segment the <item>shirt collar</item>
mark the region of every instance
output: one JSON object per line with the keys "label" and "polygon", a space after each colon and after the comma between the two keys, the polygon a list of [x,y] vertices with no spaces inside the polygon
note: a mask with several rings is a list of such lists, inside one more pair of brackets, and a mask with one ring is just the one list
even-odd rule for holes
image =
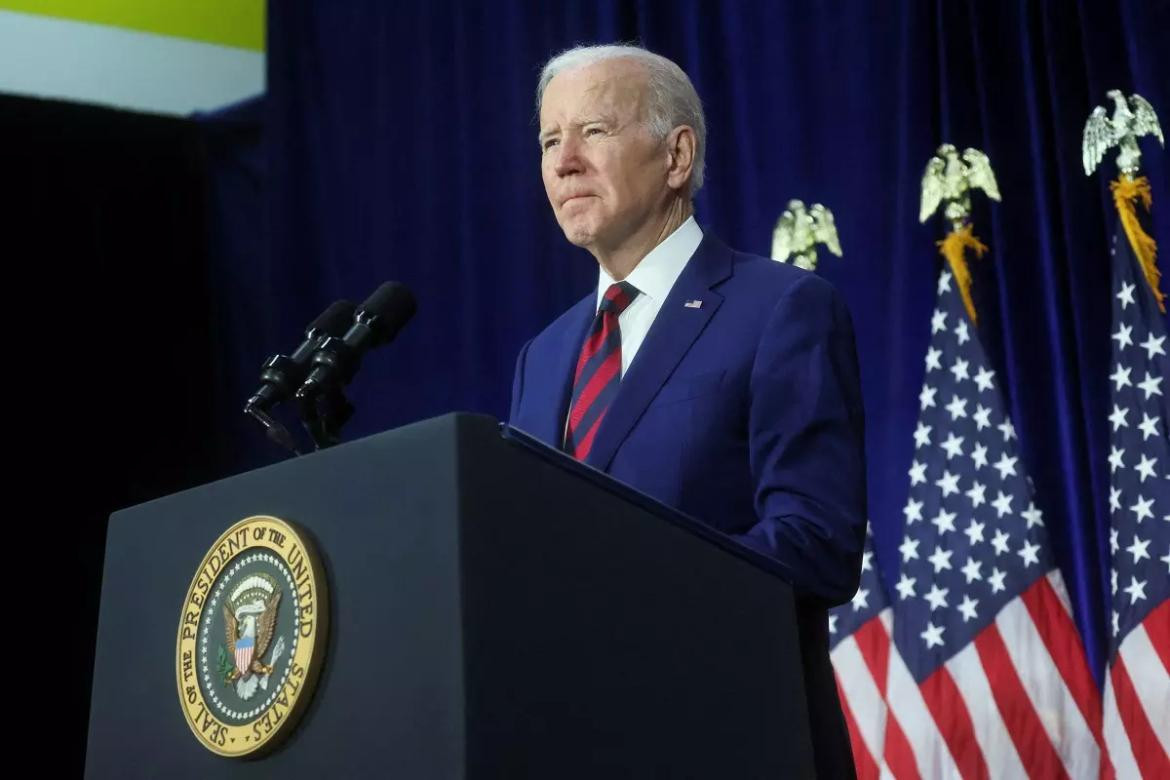
{"label": "shirt collar", "polygon": [[[676,280],[702,241],[703,233],[693,215],[681,225],[641,260],[625,280],[645,295],[661,304],[665,299]],[[599,282],[597,294],[597,306],[599,307],[605,292],[615,281],[602,267],[599,272]]]}

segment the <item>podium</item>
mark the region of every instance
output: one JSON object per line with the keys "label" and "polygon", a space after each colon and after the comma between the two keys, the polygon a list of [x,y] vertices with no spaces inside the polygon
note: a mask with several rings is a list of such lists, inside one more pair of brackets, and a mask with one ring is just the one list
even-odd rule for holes
{"label": "podium", "polygon": [[[792,593],[763,556],[486,416],[451,414],[317,452],[117,512],[109,519],[86,762],[87,777],[394,778],[811,777],[813,764]],[[259,759],[215,756],[198,741],[185,719],[176,687],[176,634],[188,588],[208,549],[233,523],[256,514],[289,520],[315,541],[328,581],[330,625],[320,677],[299,723],[283,743]]]}

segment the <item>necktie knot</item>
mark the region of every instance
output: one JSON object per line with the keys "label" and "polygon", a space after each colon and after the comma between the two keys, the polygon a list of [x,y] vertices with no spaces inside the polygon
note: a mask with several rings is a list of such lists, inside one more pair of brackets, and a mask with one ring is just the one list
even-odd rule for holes
{"label": "necktie knot", "polygon": [[599,307],[599,312],[611,312],[618,317],[634,300],[641,293],[638,289],[628,282],[623,281],[612,284],[606,291]]}

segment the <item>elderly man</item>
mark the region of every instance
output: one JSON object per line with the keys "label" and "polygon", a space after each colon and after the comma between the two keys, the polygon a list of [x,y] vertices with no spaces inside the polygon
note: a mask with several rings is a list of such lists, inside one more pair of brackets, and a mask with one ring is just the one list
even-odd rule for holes
{"label": "elderly man", "polygon": [[599,263],[599,287],[524,346],[517,360],[510,423],[779,561],[796,593],[809,713],[819,776],[839,776],[853,772],[827,649],[827,607],[850,599],[857,587],[865,525],[863,415],[851,318],[831,285],[811,273],[727,248],[694,221],[692,197],[703,184],[706,127],[699,98],[686,75],[671,61],[634,46],[601,46],[573,48],[549,61],[541,75],[538,91],[542,175],[549,201],[568,241],[589,251]]}

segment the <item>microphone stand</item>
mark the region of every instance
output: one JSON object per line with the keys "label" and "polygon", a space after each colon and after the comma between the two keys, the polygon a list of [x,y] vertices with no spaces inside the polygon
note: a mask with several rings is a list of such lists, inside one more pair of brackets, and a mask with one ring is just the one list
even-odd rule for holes
{"label": "microphone stand", "polygon": [[353,415],[355,409],[339,387],[331,386],[318,395],[302,396],[299,407],[303,424],[316,446],[317,450],[334,446],[341,441],[340,430]]}
{"label": "microphone stand", "polygon": [[245,405],[244,412],[258,421],[263,427],[268,438],[280,446],[298,456],[303,454],[298,448],[295,441],[284,426],[273,418],[251,400]]}

